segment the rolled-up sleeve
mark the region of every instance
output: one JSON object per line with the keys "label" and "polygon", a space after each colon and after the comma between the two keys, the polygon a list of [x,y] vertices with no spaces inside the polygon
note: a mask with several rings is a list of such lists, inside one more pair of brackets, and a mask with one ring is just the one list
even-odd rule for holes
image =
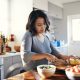
{"label": "rolled-up sleeve", "polygon": [[30,32],[26,32],[23,38],[21,46],[21,56],[23,64],[24,66],[24,63],[28,63],[31,59],[33,54],[37,54],[36,53],[31,51],[32,43],[32,36]]}

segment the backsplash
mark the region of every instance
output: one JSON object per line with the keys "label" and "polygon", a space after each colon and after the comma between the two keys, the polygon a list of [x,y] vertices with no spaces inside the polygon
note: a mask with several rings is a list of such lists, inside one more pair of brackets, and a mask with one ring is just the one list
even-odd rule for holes
{"label": "backsplash", "polygon": [[80,42],[73,42],[75,43],[70,43],[68,47],[68,55],[75,55],[80,56]]}

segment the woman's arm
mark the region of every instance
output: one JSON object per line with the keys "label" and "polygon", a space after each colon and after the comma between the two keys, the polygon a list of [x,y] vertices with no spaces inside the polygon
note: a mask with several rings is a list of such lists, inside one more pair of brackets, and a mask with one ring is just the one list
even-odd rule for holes
{"label": "woman's arm", "polygon": [[30,61],[33,54],[36,54],[33,52],[31,52],[32,42],[32,37],[30,32],[26,32],[23,38],[21,45],[21,56],[22,60],[26,62]]}
{"label": "woman's arm", "polygon": [[59,58],[62,58],[62,55],[55,49],[57,48],[53,48],[55,47],[50,43],[51,50],[52,50],[51,54],[54,55]]}
{"label": "woman's arm", "polygon": [[40,53],[42,54],[35,54],[32,56],[32,60],[35,60],[46,59],[51,62],[55,62],[57,59],[55,56],[47,53],[42,53],[44,54]]}
{"label": "woman's arm", "polygon": [[52,54],[56,56],[56,57],[60,59],[64,59],[65,60],[70,58],[70,56],[64,55],[63,55],[55,49],[53,45],[50,43],[51,51],[52,49]]}

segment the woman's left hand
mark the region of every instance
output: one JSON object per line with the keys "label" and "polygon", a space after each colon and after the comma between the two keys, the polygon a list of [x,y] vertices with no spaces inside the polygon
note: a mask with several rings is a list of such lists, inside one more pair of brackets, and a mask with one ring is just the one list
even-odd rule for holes
{"label": "woman's left hand", "polygon": [[62,55],[62,59],[65,60],[70,59],[70,56],[64,55]]}
{"label": "woman's left hand", "polygon": [[64,61],[66,60],[59,59],[57,60],[53,63],[57,66],[66,66],[68,64]]}

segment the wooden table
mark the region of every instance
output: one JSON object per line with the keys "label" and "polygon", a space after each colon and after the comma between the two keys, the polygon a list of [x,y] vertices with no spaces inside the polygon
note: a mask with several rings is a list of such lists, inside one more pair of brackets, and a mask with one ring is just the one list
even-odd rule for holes
{"label": "wooden table", "polygon": [[69,80],[66,76],[65,71],[63,70],[57,70],[55,74],[52,74],[54,75],[46,79],[42,79],[36,71],[28,71],[17,75],[9,78],[6,80]]}
{"label": "wooden table", "polygon": [[[57,70],[55,74],[52,74],[54,75],[50,77],[45,79],[42,79],[36,71],[28,71],[21,74],[19,74],[15,76],[11,77],[5,80],[69,80],[66,75],[64,71],[65,70]],[[78,77],[73,80],[80,80],[80,77]]]}

